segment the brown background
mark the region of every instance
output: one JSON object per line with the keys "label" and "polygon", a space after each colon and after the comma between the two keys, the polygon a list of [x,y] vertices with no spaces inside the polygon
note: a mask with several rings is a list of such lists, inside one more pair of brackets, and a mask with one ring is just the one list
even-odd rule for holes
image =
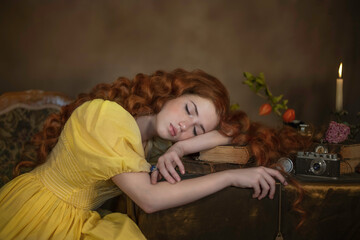
{"label": "brown background", "polygon": [[359,39],[360,35],[359,3],[355,0],[321,0],[317,1],[305,0],[256,0],[250,1],[236,0],[129,0],[117,1],[113,0],[95,1],[29,0],[31,1],[2,1],[0,8],[0,92],[39,89],[64,92],[71,97],[86,91],[99,82],[111,82],[119,76],[133,77],[138,72],[151,73],[158,69],[169,70],[180,67],[190,70],[197,68],[203,69],[221,79],[229,89],[233,103],[237,102],[248,113],[252,119],[272,125],[280,123],[273,115],[262,117],[257,116],[258,107],[264,102],[242,84],[244,70],[256,74],[264,72],[271,91],[277,95],[283,93],[289,101],[289,106],[296,110],[297,118],[315,124],[327,123],[331,112],[335,107],[335,88],[339,62],[343,61],[344,91],[344,108],[353,114],[359,112],[360,72],[357,68],[360,63]]}

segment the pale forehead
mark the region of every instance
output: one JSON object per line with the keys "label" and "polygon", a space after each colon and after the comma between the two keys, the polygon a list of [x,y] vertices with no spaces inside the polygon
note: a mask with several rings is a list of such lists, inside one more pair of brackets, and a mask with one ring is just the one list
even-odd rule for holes
{"label": "pale forehead", "polygon": [[207,131],[209,131],[215,128],[218,124],[219,120],[219,116],[217,115],[215,106],[211,100],[195,95],[183,95],[183,97],[196,105],[199,116],[199,120],[206,130]]}

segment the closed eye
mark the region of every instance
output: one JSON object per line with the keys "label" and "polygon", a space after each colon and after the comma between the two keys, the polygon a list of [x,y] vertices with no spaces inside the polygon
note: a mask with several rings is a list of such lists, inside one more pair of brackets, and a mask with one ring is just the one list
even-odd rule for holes
{"label": "closed eye", "polygon": [[198,135],[196,131],[196,127],[194,127],[193,132],[194,136],[197,136]]}
{"label": "closed eye", "polygon": [[188,115],[192,115],[191,114],[189,110],[187,103],[185,106],[186,111]]}

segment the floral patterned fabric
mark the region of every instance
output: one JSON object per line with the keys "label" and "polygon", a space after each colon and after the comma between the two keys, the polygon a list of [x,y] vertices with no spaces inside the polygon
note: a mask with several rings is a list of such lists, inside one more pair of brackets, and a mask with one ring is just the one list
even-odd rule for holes
{"label": "floral patterned fabric", "polygon": [[[36,148],[31,143],[31,138],[42,129],[43,124],[45,120],[49,115],[59,111],[55,108],[34,109],[16,108],[8,112],[0,115],[0,187],[2,186],[13,178],[13,170],[17,163],[24,160],[29,161],[34,161],[36,158]],[[26,172],[32,169],[25,169]]]}

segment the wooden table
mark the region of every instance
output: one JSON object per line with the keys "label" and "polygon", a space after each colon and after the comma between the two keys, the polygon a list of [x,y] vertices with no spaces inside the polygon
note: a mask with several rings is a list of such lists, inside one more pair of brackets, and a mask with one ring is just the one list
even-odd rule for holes
{"label": "wooden table", "polygon": [[[173,240],[188,239],[204,239],[208,240],[215,239],[275,239],[278,230],[279,190],[272,201],[267,198],[260,200],[251,198],[253,191],[249,189],[244,189],[229,187],[223,190],[195,202],[182,206],[150,214],[145,213],[129,199],[127,203],[127,213],[137,223],[144,234],[150,240],[169,239]],[[335,181],[327,181],[309,180],[300,182],[306,193],[302,205],[307,213],[307,220],[304,225],[299,231],[294,230],[300,216],[292,210],[292,202],[296,195],[295,188],[290,186],[282,187],[281,230],[284,239],[357,239],[360,235],[360,173]],[[185,178],[197,177],[197,175],[189,174]]]}

